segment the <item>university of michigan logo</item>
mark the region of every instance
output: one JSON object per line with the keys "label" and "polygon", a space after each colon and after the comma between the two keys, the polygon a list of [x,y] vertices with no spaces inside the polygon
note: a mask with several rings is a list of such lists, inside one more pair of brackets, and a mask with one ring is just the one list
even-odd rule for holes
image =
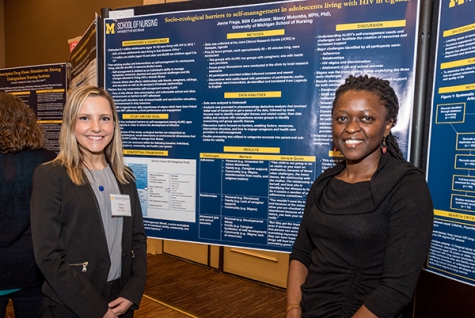
{"label": "university of michigan logo", "polygon": [[450,0],[449,3],[449,8],[451,8],[455,6],[457,3],[457,5],[461,5],[464,4],[464,0]]}
{"label": "university of michigan logo", "polygon": [[[115,23],[106,23],[106,34],[115,34]],[[458,1],[462,1],[464,0],[460,0]]]}

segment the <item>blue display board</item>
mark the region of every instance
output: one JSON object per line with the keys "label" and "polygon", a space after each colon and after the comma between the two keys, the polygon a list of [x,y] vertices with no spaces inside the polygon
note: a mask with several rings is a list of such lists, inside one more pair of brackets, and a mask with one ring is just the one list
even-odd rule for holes
{"label": "blue display board", "polygon": [[428,161],[428,181],[434,202],[435,218],[433,236],[430,254],[426,268],[431,272],[474,285],[475,281],[475,166],[475,50],[475,3],[468,1],[443,0],[440,4],[436,67],[435,71],[431,121],[431,127]]}
{"label": "blue display board", "polygon": [[308,190],[315,178],[342,157],[332,151],[331,114],[334,91],[349,74],[377,76],[389,80],[400,98],[401,108],[398,124],[394,129],[404,153],[407,154],[413,100],[414,72],[419,5],[417,1],[389,1],[373,0],[329,2],[319,0],[282,2],[164,13],[104,20],[105,46],[105,86],[117,102],[127,161],[137,176],[147,234],[151,237],[288,252],[293,244],[300,222]]}
{"label": "blue display board", "polygon": [[34,111],[45,134],[45,148],[59,153],[59,133],[62,120],[62,113],[66,97],[68,74],[68,69],[65,63],[60,64],[48,64],[2,69],[0,69],[0,91],[10,93],[18,96]]}

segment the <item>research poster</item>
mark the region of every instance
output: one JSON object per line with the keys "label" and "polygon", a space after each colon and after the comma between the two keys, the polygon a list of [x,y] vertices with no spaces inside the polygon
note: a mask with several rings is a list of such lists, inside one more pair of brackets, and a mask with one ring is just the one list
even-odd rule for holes
{"label": "research poster", "polygon": [[105,87],[113,95],[118,107],[127,163],[135,172],[143,209],[146,230],[149,237],[286,252],[290,251],[297,233],[309,188],[318,175],[341,159],[338,152],[332,152],[331,109],[335,90],[349,74],[376,76],[389,80],[400,98],[401,110],[395,131],[403,150],[407,154],[413,99],[414,72],[419,6],[418,1],[367,0],[333,1],[287,1],[250,5],[163,13],[104,20]]}
{"label": "research poster", "polygon": [[97,45],[98,41],[97,36],[97,17],[82,36],[74,48],[71,52],[68,62],[70,69],[70,73],[69,88],[72,89],[82,86],[90,85],[97,86],[98,84],[98,58]]}
{"label": "research poster", "polygon": [[48,64],[14,68],[0,69],[0,91],[10,93],[18,96],[34,111],[45,134],[45,148],[59,153],[59,133],[62,120],[62,113],[66,97],[68,73],[68,69],[65,63],[60,64]]}
{"label": "research poster", "polygon": [[443,0],[440,4],[437,50],[430,129],[430,138],[427,174],[435,211],[434,229],[430,253],[426,268],[431,272],[475,286],[475,115],[475,15],[475,2]]}

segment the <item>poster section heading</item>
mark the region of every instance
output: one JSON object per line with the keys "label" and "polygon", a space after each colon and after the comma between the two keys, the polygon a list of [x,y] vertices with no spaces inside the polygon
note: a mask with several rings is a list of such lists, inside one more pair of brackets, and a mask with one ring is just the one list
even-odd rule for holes
{"label": "poster section heading", "polygon": [[440,8],[439,30],[437,44],[437,55],[432,102],[431,131],[427,169],[428,181],[434,204],[435,219],[432,243],[429,258],[425,268],[431,272],[475,286],[475,180],[473,176],[475,168],[475,120],[472,115],[475,111],[475,19],[471,13],[475,8],[475,2],[443,1]]}
{"label": "poster section heading", "polygon": [[398,124],[393,130],[398,137],[404,153],[408,150],[408,132],[412,109],[417,17],[418,11],[417,2],[378,1],[323,1],[284,2],[168,13],[105,20],[105,85],[117,103],[128,164],[141,176],[139,184],[147,234],[152,237],[289,252],[296,236],[310,185],[320,173],[342,159],[341,154],[333,151],[331,126],[334,92],[347,76],[368,74],[389,80],[400,98],[401,109]]}
{"label": "poster section heading", "polygon": [[45,136],[45,148],[59,153],[59,133],[62,120],[62,113],[66,97],[67,83],[67,65],[63,63],[61,64],[48,64],[14,68],[0,69],[0,92],[5,92],[13,94],[21,98],[34,112],[38,118],[38,122],[44,130]]}

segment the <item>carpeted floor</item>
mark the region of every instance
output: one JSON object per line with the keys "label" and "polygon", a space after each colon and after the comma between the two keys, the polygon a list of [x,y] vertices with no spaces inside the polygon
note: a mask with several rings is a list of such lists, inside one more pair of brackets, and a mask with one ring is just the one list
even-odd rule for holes
{"label": "carpeted floor", "polygon": [[[145,295],[195,316],[205,318],[224,317],[263,317],[285,317],[285,289],[261,284],[250,280],[216,271],[207,267],[188,262],[174,257],[163,255],[149,255],[148,274]],[[142,317],[139,310],[137,317]]]}

